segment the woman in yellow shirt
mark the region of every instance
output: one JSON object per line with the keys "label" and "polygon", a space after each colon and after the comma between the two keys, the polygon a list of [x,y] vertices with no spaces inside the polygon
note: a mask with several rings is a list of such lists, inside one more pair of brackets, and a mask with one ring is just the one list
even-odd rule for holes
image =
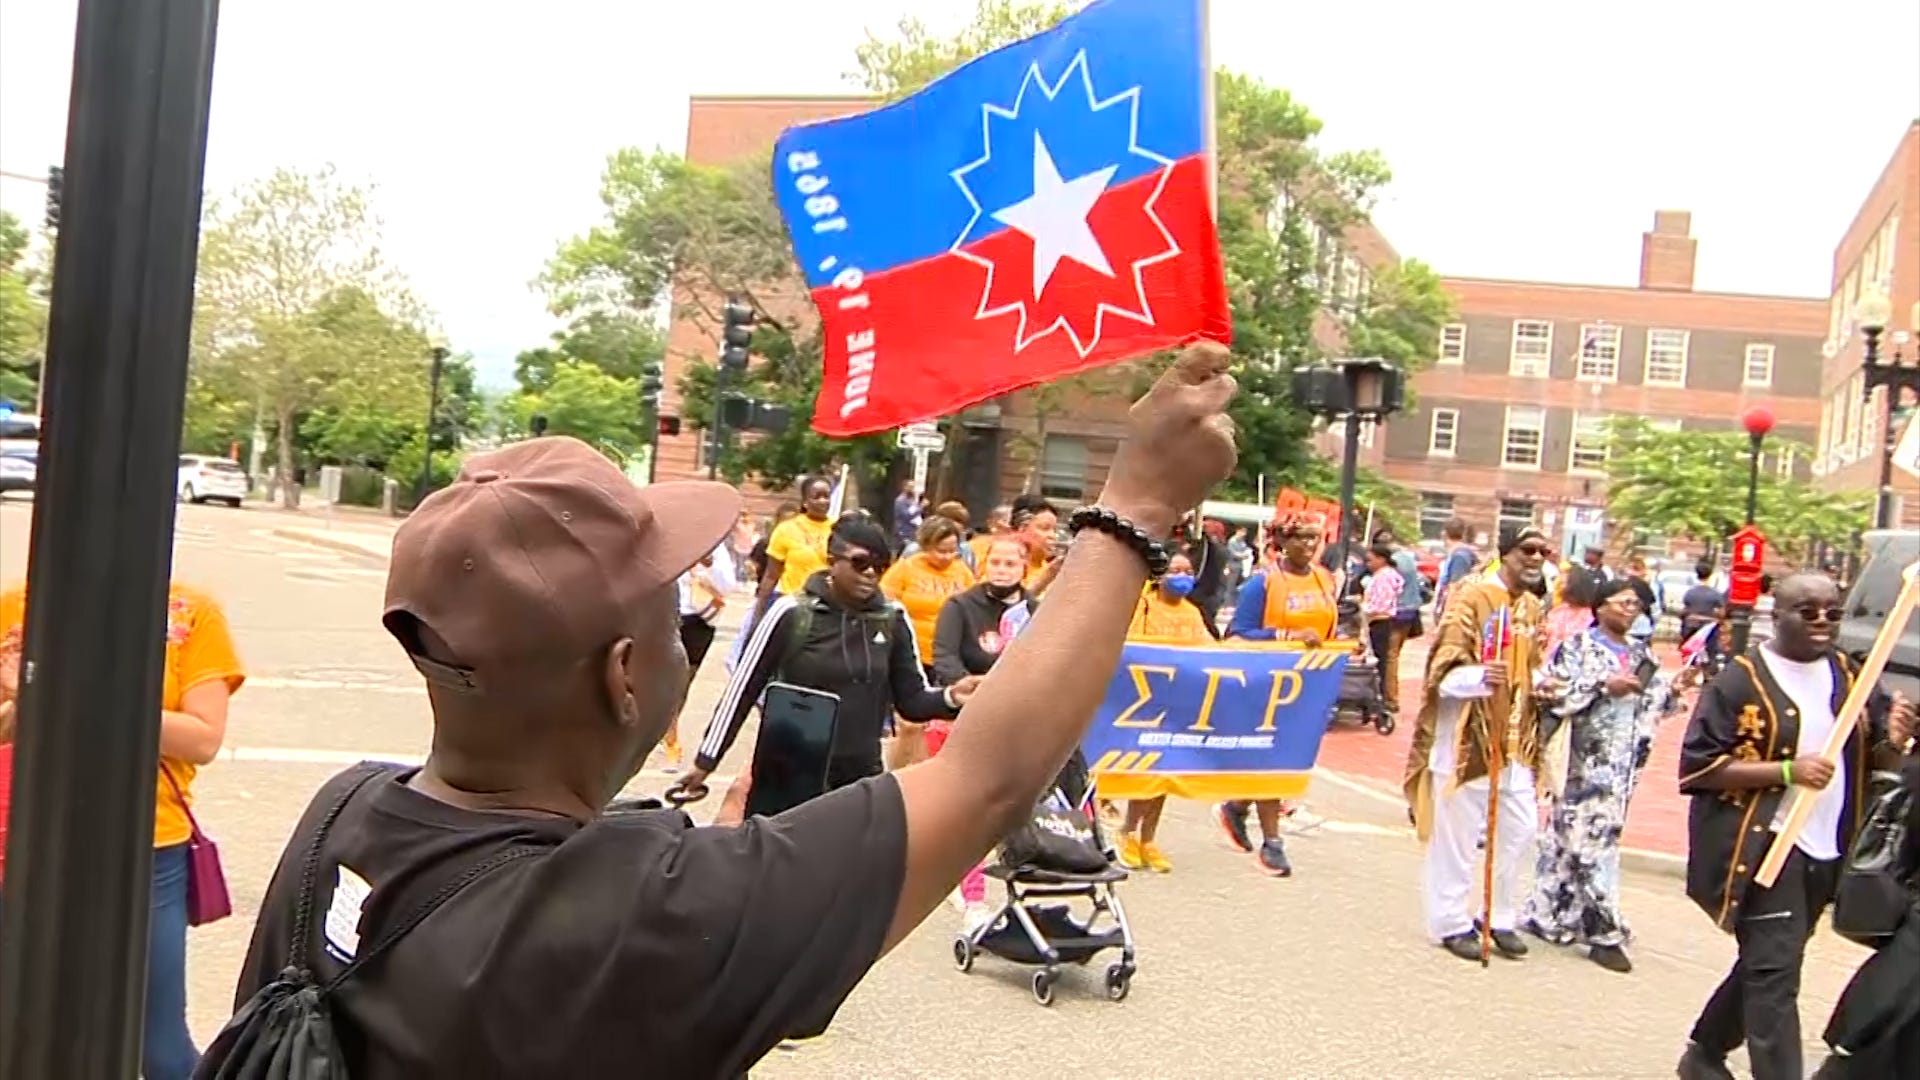
{"label": "woman in yellow shirt", "polygon": [[[1128,642],[1159,645],[1189,645],[1212,644],[1213,638],[1198,607],[1188,600],[1195,582],[1192,564],[1185,554],[1172,554],[1167,571],[1157,587],[1148,589],[1137,608],[1127,635]],[[1167,873],[1173,866],[1154,841],[1165,803],[1165,796],[1128,801],[1123,832],[1119,847],[1119,859],[1124,867]]]}
{"label": "woman in yellow shirt", "polygon": [[915,536],[917,550],[895,562],[881,579],[880,588],[885,595],[905,609],[914,636],[918,656],[929,677],[933,679],[933,647],[938,614],[948,598],[975,585],[975,576],[958,557],[961,536],[959,524],[946,517],[933,514],[925,519]]}
{"label": "woman in yellow shirt", "polygon": [[756,610],[762,610],[775,594],[790,595],[798,592],[811,575],[827,567],[827,545],[832,526],[829,516],[832,498],[832,483],[823,476],[804,480],[801,488],[802,512],[776,526],[769,537],[766,552],[766,565],[758,585]]}
{"label": "woman in yellow shirt", "polygon": [[[961,536],[958,524],[945,516],[928,515],[915,535],[915,550],[892,564],[880,581],[881,592],[904,609],[915,641],[916,653],[931,685],[939,684],[933,670],[933,648],[938,613],[948,598],[974,586],[975,576],[958,557]],[[896,734],[886,742],[886,763],[888,770],[897,770],[927,757],[924,725],[901,720],[895,727]]]}
{"label": "woman in yellow shirt", "polygon": [[[154,847],[141,1074],[149,1080],[188,1080],[199,1058],[186,1021],[186,959],[188,846],[193,831],[188,805],[196,768],[215,760],[225,737],[229,698],[245,681],[222,608],[207,595],[177,583],[170,586],[167,610],[159,765],[155,788]],[[0,648],[19,639],[25,619],[25,588],[17,586],[0,595]],[[0,687],[0,698],[11,698],[17,687]]]}

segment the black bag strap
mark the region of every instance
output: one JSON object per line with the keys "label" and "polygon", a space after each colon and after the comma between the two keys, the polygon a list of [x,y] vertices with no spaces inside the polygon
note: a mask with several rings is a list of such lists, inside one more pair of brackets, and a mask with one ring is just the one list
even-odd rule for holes
{"label": "black bag strap", "polygon": [[297,902],[294,932],[286,967],[295,970],[306,970],[312,939],[312,910],[323,844],[336,820],[347,805],[364,786],[375,778],[401,771],[402,766],[382,764],[362,765],[363,771],[338,797],[321,820],[310,842],[303,862],[301,884]]}
{"label": "black bag strap", "polygon": [[321,995],[325,996],[366,965],[378,958],[443,905],[467,887],[493,871],[516,860],[542,854],[545,848],[519,847],[502,851],[474,866],[446,884],[407,917],[382,934],[372,947],[355,958],[338,974],[320,988]]}

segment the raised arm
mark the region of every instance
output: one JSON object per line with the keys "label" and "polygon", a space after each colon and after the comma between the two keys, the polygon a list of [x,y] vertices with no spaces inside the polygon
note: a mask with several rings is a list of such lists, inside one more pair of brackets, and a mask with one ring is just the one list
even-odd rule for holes
{"label": "raised arm", "polygon": [[[1083,737],[1119,659],[1130,617],[1147,572],[1141,556],[1121,539],[1087,530],[1071,547],[1043,605],[967,703],[966,717],[937,757],[897,773],[907,816],[906,864],[887,947],[904,938],[1004,834],[1025,817]],[[1235,458],[1231,425],[1222,412],[1234,389],[1226,349],[1209,343],[1191,347],[1130,412],[1128,437],[1118,452],[1099,503],[1164,540],[1182,513],[1199,504],[1213,485],[1231,473]]]}

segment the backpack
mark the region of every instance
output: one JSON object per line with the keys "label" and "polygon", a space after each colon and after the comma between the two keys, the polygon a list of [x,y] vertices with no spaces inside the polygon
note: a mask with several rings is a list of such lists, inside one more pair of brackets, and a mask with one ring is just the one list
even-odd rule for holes
{"label": "backpack", "polygon": [[1915,868],[1901,865],[1913,795],[1896,774],[1877,774],[1871,783],[1865,822],[1856,834],[1843,863],[1831,917],[1834,932],[1858,944],[1877,948],[1898,932],[1920,899],[1920,892],[1914,886]]}
{"label": "backpack", "polygon": [[402,771],[400,766],[370,765],[330,807],[306,849],[287,968],[243,1004],[204,1053],[193,1075],[199,1080],[346,1080],[349,1074],[334,1027],[328,998],[339,986],[379,958],[442,905],[476,881],[509,862],[543,853],[537,848],[514,848],[494,854],[458,875],[386,932],[335,976],[321,983],[305,965],[311,950],[316,883],[319,877],[322,844],[347,803],[371,780]]}

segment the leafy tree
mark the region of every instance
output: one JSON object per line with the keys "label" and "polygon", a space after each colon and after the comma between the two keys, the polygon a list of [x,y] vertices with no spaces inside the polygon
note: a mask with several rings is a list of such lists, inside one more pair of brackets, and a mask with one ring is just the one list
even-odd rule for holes
{"label": "leafy tree", "polygon": [[48,305],[36,289],[37,275],[28,262],[29,232],[13,214],[0,210],[0,400],[25,408],[37,402],[40,369],[45,349]]}
{"label": "leafy tree", "polygon": [[[386,263],[379,245],[379,225],[366,190],[340,182],[330,166],[314,174],[282,169],[209,206],[202,235],[195,330],[195,374],[210,395],[226,402],[248,402],[275,432],[279,475],[287,482],[294,476],[301,418],[316,409],[343,415],[371,410],[399,418],[423,416],[426,410],[428,341],[422,311],[400,275]],[[391,444],[404,420],[390,424],[359,416],[329,449],[363,457]],[[298,486],[282,483],[290,504],[298,505]]]}
{"label": "leafy tree", "polygon": [[537,392],[522,391],[509,397],[502,405],[505,423],[513,433],[530,432],[533,415],[545,416],[548,434],[573,436],[597,448],[621,464],[644,442],[636,406],[638,388],[634,380],[617,377],[594,365],[579,361],[564,361],[555,366],[545,387]]}
{"label": "leafy tree", "polygon": [[[1607,433],[1607,517],[1634,529],[1716,546],[1744,523],[1749,467],[1749,438],[1740,431],[1666,430],[1634,416],[1610,420]],[[1792,558],[1803,557],[1811,543],[1846,544],[1867,524],[1871,496],[1859,493],[1828,493],[1763,466],[1757,487],[1755,522],[1771,544]],[[1777,438],[1766,445],[1771,455],[1791,450],[1802,459],[1811,458],[1810,448]]]}
{"label": "leafy tree", "polygon": [[521,390],[537,392],[545,387],[558,364],[571,361],[586,362],[616,377],[637,381],[644,365],[661,362],[665,354],[665,337],[654,325],[624,310],[589,310],[575,318],[567,328],[552,335],[552,345],[523,351],[515,359],[515,378]]}

